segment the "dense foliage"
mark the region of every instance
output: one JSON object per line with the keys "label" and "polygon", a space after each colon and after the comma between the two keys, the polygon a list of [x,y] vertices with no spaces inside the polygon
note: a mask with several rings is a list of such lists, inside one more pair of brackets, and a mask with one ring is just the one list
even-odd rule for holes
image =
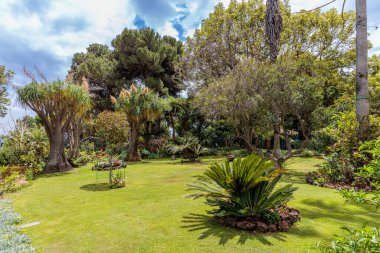
{"label": "dense foliage", "polygon": [[121,143],[127,143],[128,139],[129,129],[126,123],[127,120],[125,114],[120,112],[104,111],[98,115],[95,121],[95,136],[101,140],[105,145],[117,145]]}

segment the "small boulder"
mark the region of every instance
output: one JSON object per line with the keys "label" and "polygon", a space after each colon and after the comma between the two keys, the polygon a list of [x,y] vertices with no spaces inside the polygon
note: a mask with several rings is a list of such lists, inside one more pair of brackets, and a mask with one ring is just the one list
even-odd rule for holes
{"label": "small boulder", "polygon": [[261,222],[257,222],[257,226],[256,230],[259,232],[260,232],[264,233],[268,231],[268,227],[265,223]]}
{"label": "small boulder", "polygon": [[233,227],[236,227],[236,218],[231,217],[227,217],[224,222],[225,225]]}
{"label": "small boulder", "polygon": [[278,230],[281,231],[285,232],[286,231],[289,229],[289,224],[285,221],[283,220],[279,222],[278,226]]}
{"label": "small boulder", "polygon": [[248,221],[240,221],[242,222],[237,222],[236,225],[237,228],[245,230],[254,230],[256,228],[256,224],[252,223]]}
{"label": "small boulder", "polygon": [[270,224],[268,227],[269,232],[276,232],[277,230],[277,226],[274,224]]}

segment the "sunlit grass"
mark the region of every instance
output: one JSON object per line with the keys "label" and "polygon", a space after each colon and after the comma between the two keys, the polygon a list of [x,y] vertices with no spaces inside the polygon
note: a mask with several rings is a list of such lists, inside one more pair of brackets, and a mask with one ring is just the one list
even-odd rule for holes
{"label": "sunlit grass", "polygon": [[22,214],[24,223],[39,221],[40,225],[29,227],[23,230],[31,238],[34,245],[46,252],[257,252],[306,252],[309,247],[319,240],[328,241],[334,239],[334,234],[340,234],[342,226],[357,227],[365,223],[380,225],[379,216],[367,216],[373,209],[347,204],[334,190],[316,187],[306,184],[304,178],[305,173],[315,169],[320,160],[313,158],[294,158],[287,163],[282,183],[292,183],[299,187],[289,205],[301,210],[302,220],[286,233],[256,235],[219,226],[209,219],[206,215],[207,206],[200,200],[194,201],[183,197],[187,194],[186,184],[193,181],[193,176],[202,173],[208,164],[222,159],[204,159],[204,163],[182,164],[172,160],[154,160],[132,164],[127,167],[127,188],[109,190],[107,186],[107,172],[101,172],[101,179],[96,180],[96,173],[86,166],[64,174],[42,177],[36,180],[33,185],[6,197],[13,199],[15,210]]}

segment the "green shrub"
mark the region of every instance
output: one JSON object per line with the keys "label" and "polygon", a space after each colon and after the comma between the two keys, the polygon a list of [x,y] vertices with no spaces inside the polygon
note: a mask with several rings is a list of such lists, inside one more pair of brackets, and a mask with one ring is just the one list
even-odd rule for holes
{"label": "green shrub", "polygon": [[333,153],[333,154],[327,157],[325,157],[325,161],[321,164],[321,168],[319,170],[320,174],[324,176],[330,182],[350,182],[354,181],[355,172],[355,168],[352,164],[350,158],[344,156],[339,154],[340,153]]}
{"label": "green shrub", "polygon": [[17,190],[18,188],[16,183],[20,176],[18,172],[13,172],[12,174],[6,177],[2,180],[0,182],[0,194],[4,193],[5,192],[13,192]]}
{"label": "green shrub", "polygon": [[365,155],[368,156],[367,164],[366,164],[362,167],[358,168],[358,175],[364,177],[369,181],[375,183],[380,183],[380,136],[375,139],[364,143],[359,147],[359,152],[360,152]]}
{"label": "green shrub", "polygon": [[151,153],[150,151],[144,148],[140,150],[139,151],[139,152],[142,158],[144,159],[149,157]]}
{"label": "green shrub", "polygon": [[268,210],[278,207],[287,203],[292,196],[293,193],[297,188],[288,185],[274,189],[281,176],[278,170],[274,170],[274,163],[254,154],[253,154],[244,159],[238,158],[233,161],[232,165],[227,161],[222,165],[215,164],[205,171],[204,175],[198,176],[196,181],[188,187],[189,189],[197,192],[188,196],[195,199],[202,197],[206,199],[206,203],[211,206],[218,207],[210,212],[218,216],[233,216],[237,217],[246,216],[256,216],[265,218],[268,214]]}
{"label": "green shrub", "polygon": [[359,229],[351,230],[347,228],[342,228],[348,232],[348,235],[339,237],[336,241],[331,242],[331,245],[324,245],[319,243],[313,248],[318,250],[324,253],[352,253],[357,252],[357,253],[361,252],[366,253],[376,253],[380,252],[380,233],[378,228],[371,228],[365,226]]}

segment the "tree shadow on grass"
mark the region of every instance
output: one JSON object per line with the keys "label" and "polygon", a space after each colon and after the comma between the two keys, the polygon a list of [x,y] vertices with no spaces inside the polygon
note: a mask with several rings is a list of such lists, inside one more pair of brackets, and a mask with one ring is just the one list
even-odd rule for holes
{"label": "tree shadow on grass", "polygon": [[306,173],[302,172],[290,171],[285,171],[283,174],[281,181],[281,182],[295,184],[307,184],[306,179]]}
{"label": "tree shadow on grass", "polygon": [[370,216],[367,214],[375,212],[375,208],[371,206],[367,205],[360,205],[360,209],[354,209],[356,210],[349,209],[349,203],[342,205],[337,205],[334,203],[328,204],[326,201],[314,199],[306,199],[301,202],[308,207],[302,209],[302,216],[307,217],[314,220],[321,218],[327,218],[335,220],[336,223],[344,223],[348,222],[361,224],[373,222],[376,217]]}
{"label": "tree shadow on grass", "polygon": [[68,171],[65,172],[51,173],[42,174],[38,175],[37,179],[38,178],[45,178],[58,177],[67,175],[72,174]]}
{"label": "tree shadow on grass", "polygon": [[200,240],[205,239],[209,237],[219,237],[219,245],[225,245],[229,241],[235,238],[235,237],[239,237],[238,244],[245,244],[247,240],[257,240],[263,244],[269,246],[274,245],[269,239],[273,239],[281,241],[285,241],[286,237],[284,233],[261,234],[259,233],[250,233],[246,231],[238,230],[231,228],[222,226],[213,219],[213,217],[206,215],[192,213],[187,216],[184,216],[182,222],[186,224],[180,227],[185,228],[190,232],[195,231],[200,231],[201,233],[198,239]]}
{"label": "tree shadow on grass", "polygon": [[98,183],[96,184],[89,184],[81,186],[80,189],[88,191],[107,191],[111,190],[111,189],[108,183]]}
{"label": "tree shadow on grass", "polygon": [[140,161],[127,161],[126,164],[126,168],[128,168],[128,166],[132,165],[136,165],[147,164],[152,163],[152,161],[142,160]]}

